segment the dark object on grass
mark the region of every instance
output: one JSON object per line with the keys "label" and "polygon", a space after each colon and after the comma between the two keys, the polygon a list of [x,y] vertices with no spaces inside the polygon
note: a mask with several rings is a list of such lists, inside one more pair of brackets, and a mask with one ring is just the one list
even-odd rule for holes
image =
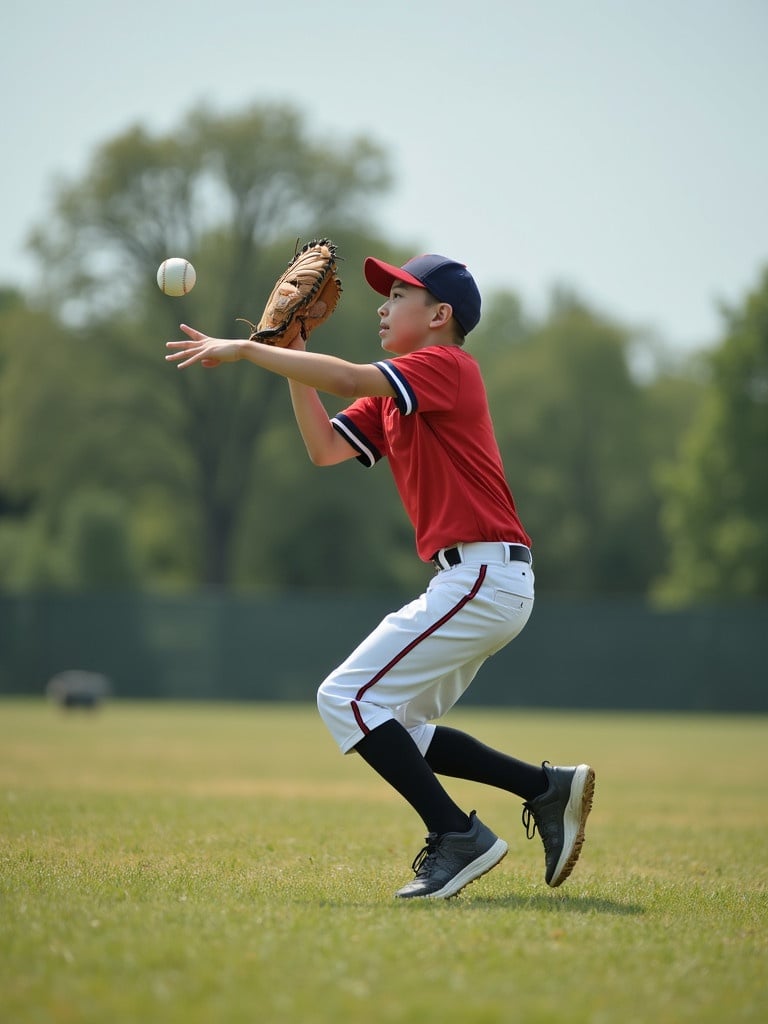
{"label": "dark object on grass", "polygon": [[50,679],[46,687],[46,695],[61,707],[68,709],[95,709],[110,695],[111,687],[108,677],[100,673],[83,670],[68,670],[59,673]]}

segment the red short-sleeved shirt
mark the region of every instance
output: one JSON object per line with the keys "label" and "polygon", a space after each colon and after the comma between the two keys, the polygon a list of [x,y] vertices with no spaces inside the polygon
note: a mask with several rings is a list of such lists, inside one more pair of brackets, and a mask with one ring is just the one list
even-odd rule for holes
{"label": "red short-sleeved shirt", "polygon": [[394,387],[395,397],[362,397],[332,419],[333,427],[358,451],[358,461],[370,467],[386,456],[403,504],[414,527],[418,554],[426,562],[440,549],[460,542],[505,541],[530,545],[530,540],[518,517],[513,497],[506,481],[490,415],[484,383],[476,360],[458,346],[432,346],[376,364]]}

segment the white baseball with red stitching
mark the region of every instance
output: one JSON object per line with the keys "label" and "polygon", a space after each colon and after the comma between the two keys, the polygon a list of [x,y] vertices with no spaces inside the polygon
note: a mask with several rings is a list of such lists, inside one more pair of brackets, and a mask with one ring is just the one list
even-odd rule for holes
{"label": "white baseball with red stitching", "polygon": [[185,295],[194,287],[196,280],[196,273],[194,268],[188,260],[178,257],[172,257],[162,262],[157,272],[157,283],[163,293],[169,296],[177,297]]}

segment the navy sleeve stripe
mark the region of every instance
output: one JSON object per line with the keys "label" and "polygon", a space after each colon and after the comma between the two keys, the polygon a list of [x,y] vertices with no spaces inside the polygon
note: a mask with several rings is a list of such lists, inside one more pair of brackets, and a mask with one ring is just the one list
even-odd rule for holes
{"label": "navy sleeve stripe", "polygon": [[368,441],[366,437],[361,433],[350,418],[341,413],[331,419],[331,423],[335,430],[342,435],[347,442],[358,452],[357,460],[367,467],[373,467],[382,457],[378,449]]}
{"label": "navy sleeve stripe", "polygon": [[409,415],[417,411],[418,403],[415,393],[405,378],[392,361],[381,361],[374,364],[385,374],[395,391],[395,402],[400,412],[405,415]]}

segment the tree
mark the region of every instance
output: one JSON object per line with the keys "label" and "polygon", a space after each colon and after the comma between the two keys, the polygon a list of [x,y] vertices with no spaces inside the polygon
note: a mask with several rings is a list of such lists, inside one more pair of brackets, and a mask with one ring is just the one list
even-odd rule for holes
{"label": "tree", "polygon": [[670,570],[658,581],[657,596],[668,604],[685,604],[693,601],[768,597],[768,330],[768,268],[739,309],[724,310],[725,340],[709,359],[710,381],[704,400],[674,459],[668,462],[663,473],[664,523],[672,552]]}
{"label": "tree", "polygon": [[[167,518],[182,536],[180,560],[201,556],[196,578],[210,584],[226,584],[234,577],[233,553],[248,500],[259,488],[254,476],[260,445],[269,432],[276,400],[284,398],[282,382],[266,374],[227,372],[180,374],[164,363],[162,341],[177,336],[180,316],[214,334],[233,335],[236,316],[257,318],[270,287],[254,288],[254,282],[271,282],[285,262],[290,239],[325,234],[337,240],[357,237],[369,199],[389,186],[389,173],[380,148],[362,137],[332,147],[308,140],[299,113],[282,105],[253,107],[238,115],[218,118],[205,109],[194,111],[174,134],[155,138],[138,126],[100,147],[83,181],[60,188],[52,217],[33,236],[32,245],[44,269],[49,301],[72,327],[63,340],[71,365],[82,365],[90,387],[80,387],[80,412],[91,417],[92,435],[79,451],[80,459],[91,448],[91,464],[101,486],[110,479],[151,510],[150,519]],[[169,255],[184,255],[196,265],[199,283],[183,301],[162,297],[154,282],[156,266]],[[8,471],[21,470],[33,441],[20,430]],[[109,438],[113,463],[106,455]]]}

